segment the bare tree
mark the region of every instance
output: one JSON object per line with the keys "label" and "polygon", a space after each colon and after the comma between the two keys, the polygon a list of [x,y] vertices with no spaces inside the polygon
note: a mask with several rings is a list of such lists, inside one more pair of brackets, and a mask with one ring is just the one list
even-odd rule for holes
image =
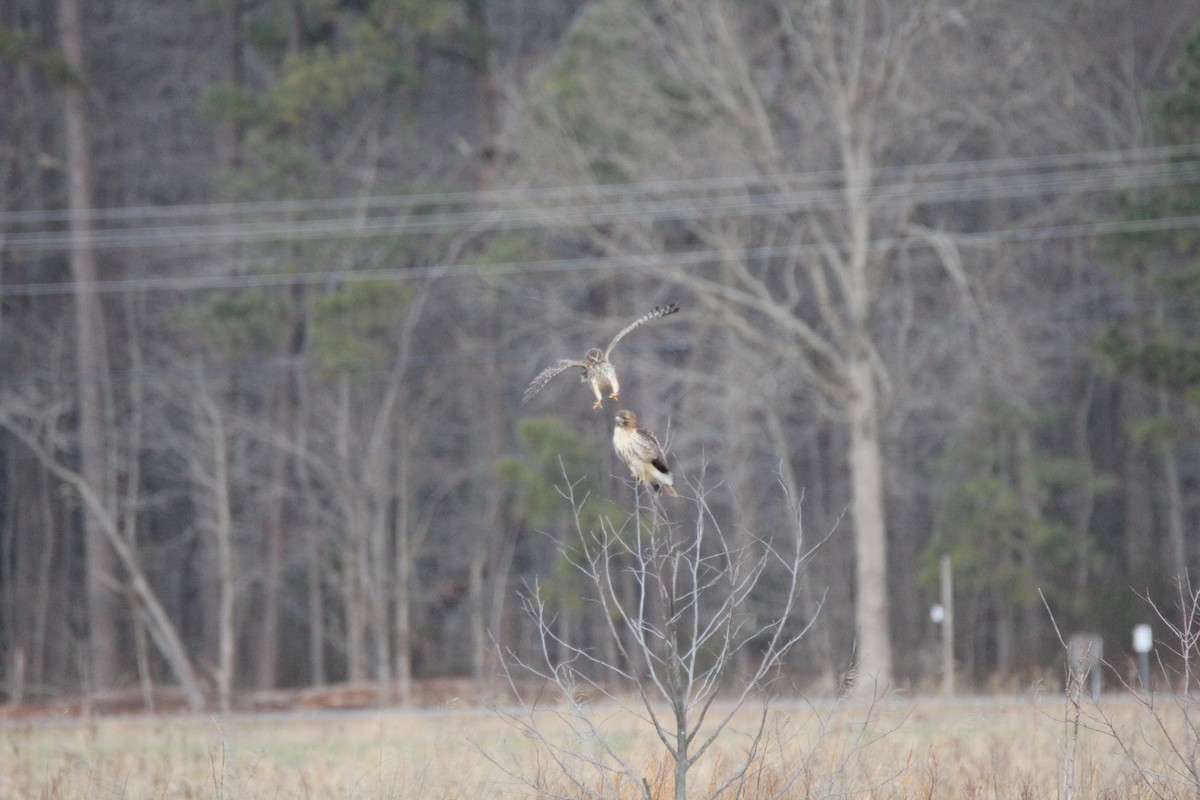
{"label": "bare tree", "polygon": [[152,638],[185,695],[190,709],[198,711],[204,708],[204,695],[197,675],[181,635],[148,578],[135,543],[126,539],[120,521],[82,473],[67,466],[58,453],[61,443],[57,418],[62,409],[19,409],[10,403],[0,411],[0,426],[9,431],[33,453],[43,467],[75,492],[86,512],[94,517],[123,574],[107,576],[113,587],[126,586]]}
{"label": "bare tree", "polygon": [[218,706],[223,712],[231,709],[236,663],[236,631],[234,627],[235,581],[233,535],[234,531],[227,413],[212,396],[206,378],[198,368],[192,383],[193,416],[195,420],[195,430],[189,447],[179,449],[187,452],[186,458],[196,492],[198,508],[204,509],[197,523],[211,536],[215,565],[216,592],[218,600],[216,612],[217,657],[214,671]]}
{"label": "bare tree", "polygon": [[[359,290],[375,299],[360,304],[361,328],[345,330],[340,301],[332,295],[334,313],[325,314],[319,300],[313,320],[314,338],[320,348],[318,378],[306,386],[302,406],[306,428],[290,434],[271,427],[252,426],[252,433],[283,452],[296,464],[309,524],[338,530],[330,582],[340,596],[341,633],[348,680],[377,679],[383,704],[397,698],[405,706],[411,701],[417,556],[432,528],[439,504],[463,485],[465,472],[456,469],[440,473],[437,484],[431,484],[432,471],[419,469],[437,405],[446,399],[445,384],[431,377],[415,380],[412,352],[433,287],[426,281],[412,291],[382,285]],[[309,564],[310,590],[319,589],[322,578],[317,549],[310,544]],[[375,318],[385,319],[386,343],[373,342]],[[371,358],[361,363],[355,356],[363,341],[372,341]],[[311,610],[315,625],[321,612],[319,605]],[[323,426],[315,424],[316,418],[329,421]]]}
{"label": "bare tree", "polygon": [[1080,690],[1086,673],[1071,662],[1070,647],[1059,632],[1052,609],[1046,606],[1061,646],[1068,652],[1066,740],[1064,750],[1061,796],[1069,800],[1073,797],[1080,730],[1098,731],[1114,743],[1115,748],[1123,757],[1123,765],[1147,791],[1146,796],[1162,799],[1196,796],[1200,790],[1200,723],[1192,683],[1200,652],[1200,591],[1184,577],[1177,580],[1176,608],[1173,614],[1148,595],[1141,598],[1166,634],[1154,655],[1166,693],[1155,692],[1151,675],[1148,685],[1141,685],[1141,679],[1132,682],[1121,667],[1092,653],[1093,669],[1104,669],[1136,704],[1139,714],[1131,726],[1112,712],[1112,708]]}
{"label": "bare tree", "polygon": [[[561,556],[571,562],[593,594],[606,626],[600,633],[612,649],[565,637],[536,582],[522,600],[526,612],[535,624],[541,649],[535,661],[512,655],[507,674],[515,692],[517,684],[513,666],[544,681],[567,706],[560,715],[581,747],[561,741],[540,723],[538,706],[526,705],[507,719],[538,742],[557,774],[532,776],[535,790],[553,796],[553,780],[572,786],[573,796],[610,797],[633,789],[649,800],[654,796],[636,755],[619,752],[604,739],[599,713],[589,712],[588,697],[602,699],[644,720],[662,745],[672,770],[675,800],[699,796],[689,782],[690,771],[710,753],[735,716],[756,706],[758,725],[749,743],[710,785],[705,796],[717,797],[748,780],[759,768],[767,740],[768,701],[787,653],[808,633],[813,618],[800,618],[800,597],[809,561],[828,537],[811,545],[804,540],[798,504],[793,504],[794,525],[776,536],[748,535],[735,544],[718,526],[702,491],[695,494],[688,523],[668,521],[679,512],[641,504],[621,521],[602,517],[598,529],[584,529],[581,499],[569,483],[563,494],[574,511],[578,544],[561,546]],[[736,668],[740,653],[753,652],[753,667],[744,672]],[[770,582],[775,591],[760,610],[754,601]]]}
{"label": "bare tree", "polygon": [[[607,5],[582,22],[600,46],[579,55],[582,76],[565,91],[549,80],[533,98],[538,130],[527,130],[541,168],[569,172],[578,180],[612,181],[614,172],[624,178],[724,175],[721,181],[682,194],[667,181],[661,194],[647,193],[647,205],[662,212],[621,216],[615,201],[585,233],[589,246],[689,291],[728,349],[713,395],[729,394],[728,407],[757,420],[782,404],[809,403],[844,430],[855,565],[854,602],[856,671],[864,686],[890,684],[893,668],[884,456],[885,425],[894,385],[888,361],[889,295],[906,290],[896,277],[907,237],[921,242],[910,176],[882,178],[884,152],[926,159],[929,153],[908,152],[899,132],[929,103],[925,90],[909,82],[907,67],[916,49],[936,39],[956,4],[939,0],[842,4],[830,1],[735,4],[713,0],[693,4],[662,0],[628,23]],[[741,364],[761,361],[760,383],[748,392]],[[957,260],[946,258],[943,265],[956,287],[966,284]],[[736,199],[751,210],[723,214],[715,209]],[[694,409],[696,415],[721,414],[721,405]],[[761,470],[761,461],[747,461],[747,476]],[[635,49],[628,58],[616,43]]]}
{"label": "bare tree", "polygon": [[[60,0],[58,7],[60,36],[67,63],[72,72],[66,85],[65,119],[71,236],[70,262],[75,288],[76,342],[79,424],[81,447],[81,478],[101,506],[108,504],[108,476],[101,383],[105,368],[105,334],[99,297],[96,291],[97,263],[92,241],[94,200],[93,173],[85,89],[87,72],[84,55],[84,24],[79,0]],[[84,516],[88,608],[89,666],[92,682],[98,688],[110,688],[116,680],[120,660],[118,615],[122,597],[114,588],[117,561],[97,513],[107,513],[103,508],[87,507]]]}

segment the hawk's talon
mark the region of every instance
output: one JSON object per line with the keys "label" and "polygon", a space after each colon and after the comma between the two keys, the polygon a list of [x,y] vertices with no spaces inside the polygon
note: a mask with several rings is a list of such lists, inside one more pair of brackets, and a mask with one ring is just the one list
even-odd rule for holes
{"label": "hawk's talon", "polygon": [[611,394],[610,393],[609,398],[613,400],[619,400],[619,395],[615,392]]}
{"label": "hawk's talon", "polygon": [[599,399],[598,398],[593,405],[593,409],[601,409],[603,406],[603,401]]}

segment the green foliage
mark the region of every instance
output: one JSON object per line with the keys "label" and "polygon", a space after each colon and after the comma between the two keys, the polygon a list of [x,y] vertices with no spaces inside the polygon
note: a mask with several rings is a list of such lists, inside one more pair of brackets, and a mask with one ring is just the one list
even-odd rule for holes
{"label": "green foliage", "polygon": [[[1155,262],[1153,283],[1163,280],[1172,281],[1171,273],[1182,272],[1191,276],[1184,281],[1195,287],[1200,278],[1196,257],[1200,255],[1200,236],[1194,228],[1184,227],[1177,230],[1151,231],[1107,237],[1101,242],[1104,252],[1115,263],[1136,269],[1146,262]],[[1192,144],[1200,140],[1200,29],[1191,38],[1175,67],[1176,83],[1175,89],[1150,98],[1151,129],[1156,143],[1164,145]],[[1193,216],[1200,208],[1200,187],[1193,183],[1183,182],[1124,198],[1119,215],[1121,219],[1132,220]],[[1192,156],[1182,155],[1179,160],[1190,160]]]}
{"label": "green foliage", "polygon": [[[204,95],[201,107],[212,120],[234,125],[241,136],[241,162],[225,182],[232,198],[286,200],[345,195],[348,186],[363,187],[362,159],[374,159],[368,191],[399,192],[387,184],[391,173],[378,168],[380,155],[366,140],[390,146],[401,127],[394,118],[408,107],[396,93],[417,84],[416,58],[420,38],[448,32],[461,15],[459,4],[428,0],[298,0],[294,3],[257,3],[244,8],[243,42],[272,79],[240,86],[215,86]],[[319,369],[338,372],[376,369],[395,357],[397,326],[403,322],[410,299],[409,287],[399,283],[350,283],[328,292],[222,295],[192,312],[192,322],[219,348],[233,352],[246,347],[277,348],[293,333],[306,335],[305,350]],[[301,238],[286,244],[288,262],[307,272],[332,263],[342,270],[384,261],[390,265],[409,262],[418,237],[355,237],[351,239],[315,241]],[[287,221],[302,221],[301,211]]]}
{"label": "green foliage", "polygon": [[25,63],[39,68],[51,83],[82,88],[87,84],[83,76],[73,69],[64,54],[57,50],[42,50],[38,48],[36,36],[31,32],[0,25],[0,64],[15,65]]}
{"label": "green foliage", "polygon": [[247,45],[265,54],[280,54],[286,51],[289,40],[289,27],[286,15],[277,13],[273,14],[256,14],[249,17],[245,22],[244,35]]}
{"label": "green foliage", "polygon": [[1076,459],[1050,457],[1043,454],[1038,457],[1034,465],[1034,475],[1038,485],[1046,488],[1051,494],[1061,491],[1068,491],[1078,486],[1087,486],[1093,494],[1108,491],[1116,487],[1117,481],[1113,476],[1095,473],[1091,466],[1084,462]]}
{"label": "green foliage", "polygon": [[[528,127],[521,134],[531,151],[551,157],[559,150],[558,139],[570,140],[573,150],[587,155],[586,164],[574,160],[562,164],[564,169],[587,171],[582,178],[600,183],[620,183],[643,177],[642,166],[668,160],[669,144],[685,134],[693,136],[703,127],[723,124],[720,106],[708,96],[709,88],[700,77],[682,71],[657,45],[665,35],[643,4],[630,0],[603,0],[589,5],[580,20],[572,27],[557,58],[534,87],[529,102]],[[548,136],[545,147],[537,144]]]}
{"label": "green foliage", "polygon": [[244,127],[246,151],[254,156],[258,169],[238,175],[233,183],[239,194],[251,195],[255,186],[265,187],[276,198],[302,197],[313,193],[312,180],[317,171],[319,155],[333,125],[342,116],[350,112],[356,99],[380,93],[391,83],[400,82],[406,68],[395,45],[376,32],[363,38],[356,47],[337,53],[324,46],[285,55],[276,84],[258,92],[221,85],[207,92],[203,107],[212,116]]}
{"label": "green foliage", "polygon": [[1070,533],[1066,525],[1047,519],[1024,503],[1014,488],[996,476],[974,474],[953,488],[944,500],[937,514],[934,540],[926,557],[922,574],[924,583],[931,588],[937,584],[936,563],[941,555],[951,555],[955,568],[955,581],[970,592],[993,592],[1012,607],[1022,608],[1038,602],[1038,588],[1063,585],[1062,576],[1070,566],[1073,556]]}
{"label": "green foliage", "polygon": [[1107,328],[1096,343],[1097,350],[1117,372],[1136,378],[1148,384],[1165,388],[1178,393],[1182,393],[1200,388],[1200,346],[1158,338],[1144,341],[1134,340],[1114,325]]}
{"label": "green foliage", "polygon": [[543,255],[537,246],[525,232],[501,232],[488,240],[486,248],[479,252],[466,255],[463,259],[464,263],[482,265],[515,263],[535,260]]}
{"label": "green foliage", "polygon": [[382,365],[393,356],[397,327],[403,320],[412,293],[406,284],[382,281],[355,282],[332,293],[320,296],[312,301],[311,338],[313,358],[321,368],[330,371],[363,369]]}
{"label": "green foliage", "polygon": [[583,503],[585,527],[599,523],[599,517],[612,506],[598,499],[600,464],[599,455],[591,438],[579,435],[555,420],[543,418],[521,420],[518,427],[521,457],[502,460],[498,466],[500,477],[516,490],[518,514],[525,524],[532,526],[548,525],[561,520],[571,508],[558,489],[567,481],[574,481],[575,498],[586,498]]}
{"label": "green foliage", "polygon": [[[1196,307],[1200,302],[1200,235],[1193,227],[1108,237],[1101,244],[1102,252],[1113,263],[1140,280],[1162,312],[1152,320],[1136,318],[1122,325],[1109,325],[1098,338],[1094,347],[1106,365],[1119,374],[1174,393],[1200,407],[1200,345],[1196,341]],[[1176,66],[1176,88],[1152,99],[1151,112],[1154,134],[1161,144],[1189,144],[1200,140],[1200,30],[1195,32]],[[1200,185],[1185,183],[1157,188],[1123,202],[1120,217],[1127,220],[1152,219],[1192,216],[1200,212]],[[1145,442],[1162,443],[1165,429],[1155,421],[1139,431]]]}
{"label": "green foliage", "polygon": [[[466,254],[461,258],[464,264],[473,265],[514,264],[534,262],[546,254],[526,232],[513,231],[500,233],[490,238],[482,250]],[[485,273],[480,275],[477,285],[482,297],[487,298],[488,302],[499,302],[498,298],[509,279],[502,273]]]}
{"label": "green foliage", "polygon": [[1200,30],[1189,41],[1175,68],[1177,86],[1175,90],[1152,99],[1150,106],[1155,138],[1167,142],[1192,142],[1200,140]]}
{"label": "green foliage", "polygon": [[288,304],[278,292],[257,289],[240,292],[218,292],[210,295],[205,303],[186,312],[182,317],[184,325],[194,330],[214,349],[227,354],[245,354],[253,352],[273,352],[279,349],[290,328]]}
{"label": "green foliage", "polygon": [[279,81],[260,96],[261,123],[274,129],[276,133],[283,135],[302,130],[311,116],[318,114],[337,114],[346,110],[352,97],[362,92],[380,89],[384,84],[390,63],[395,57],[395,52],[377,52],[388,48],[379,48],[373,36],[371,42],[342,53],[334,53],[324,46],[285,57]]}
{"label": "green foliage", "polygon": [[264,89],[224,86],[209,89],[203,100],[204,110],[215,119],[239,125],[243,130],[251,166],[232,181],[238,197],[265,194],[277,198],[304,197],[323,192],[316,177],[322,169],[333,169],[347,138],[361,136],[360,126],[344,124],[346,117],[362,113],[361,108],[384,106],[394,89],[418,83],[411,37],[445,31],[457,17],[456,5],[426,0],[364,0],[354,3],[308,0],[303,5],[304,30],[300,42],[291,42],[286,16],[266,9],[250,15],[246,25],[246,42],[269,62],[276,64],[276,80]]}
{"label": "green foliage", "polygon": [[1025,608],[1039,601],[1039,588],[1060,607],[1079,609],[1085,600],[1069,593],[1071,582],[1065,579],[1081,558],[1090,559],[1091,541],[1079,541],[1077,534],[1052,511],[1063,493],[1083,491],[1099,493],[1116,485],[1111,476],[1097,475],[1088,464],[1077,460],[1052,457],[1033,448],[1035,423],[1029,414],[1004,404],[986,403],[977,430],[949,455],[943,465],[946,474],[954,477],[936,513],[934,534],[921,559],[923,585],[932,592],[938,586],[938,561],[942,555],[950,555],[955,567],[955,584],[970,594],[991,594],[1011,608]]}
{"label": "green foliage", "polygon": [[[597,530],[610,519],[623,515],[615,504],[600,497],[600,459],[594,442],[590,437],[580,436],[554,419],[536,418],[522,420],[517,429],[522,452],[519,457],[500,460],[497,466],[499,477],[515,491],[516,516],[528,527],[575,526],[569,515],[575,512],[563,492],[567,481],[572,482],[571,491],[579,508],[579,525],[584,531]],[[577,569],[570,557],[563,555],[551,566],[551,574],[538,586],[542,598],[552,607],[577,614],[582,608]]]}
{"label": "green foliage", "polygon": [[219,85],[207,90],[202,101],[202,109],[211,119],[227,121],[239,125],[249,125],[257,121],[261,115],[256,94],[229,85]]}
{"label": "green foliage", "polygon": [[1141,446],[1150,449],[1155,449],[1165,443],[1177,440],[1184,435],[1184,431],[1177,421],[1168,417],[1150,417],[1134,421],[1130,426],[1129,432],[1132,439]]}
{"label": "green foliage", "polygon": [[418,36],[431,36],[443,34],[461,21],[461,6],[457,3],[445,2],[445,0],[376,0],[370,4],[373,12],[381,26],[388,27],[402,25]]}
{"label": "green foliage", "polygon": [[256,171],[243,171],[231,177],[228,184],[235,197],[252,197],[265,196],[274,200],[288,200],[309,195],[317,184],[316,178],[320,167],[313,155],[302,143],[266,138],[259,131],[248,135],[246,148],[257,157],[258,167]]}
{"label": "green foliage", "polygon": [[57,84],[82,89],[86,88],[87,83],[83,76],[72,66],[64,55],[57,51],[51,51],[40,55],[37,60],[39,65],[50,81]]}
{"label": "green foliage", "polygon": [[30,49],[33,39],[29,33],[14,30],[0,25],[0,61],[16,63],[29,59],[30,55]]}

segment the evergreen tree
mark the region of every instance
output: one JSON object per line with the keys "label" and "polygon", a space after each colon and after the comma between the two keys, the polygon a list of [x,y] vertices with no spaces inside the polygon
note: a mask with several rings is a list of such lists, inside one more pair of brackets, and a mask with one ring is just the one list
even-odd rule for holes
{"label": "evergreen tree", "polygon": [[[1102,243],[1109,260],[1123,268],[1139,287],[1148,290],[1156,313],[1107,327],[1096,345],[1109,364],[1120,373],[1174,393],[1194,396],[1200,388],[1200,338],[1196,326],[1196,305],[1200,298],[1200,232],[1193,227],[1158,230],[1152,229],[1113,237]],[[1194,144],[1200,141],[1200,31],[1196,31],[1176,67],[1177,87],[1151,100],[1152,131],[1157,144],[1180,147],[1177,162],[1194,160]],[[1120,215],[1126,221],[1150,221],[1193,216],[1200,212],[1200,183],[1181,182],[1123,199]]]}
{"label": "evergreen tree", "polygon": [[[1184,479],[1176,449],[1186,438],[1195,436],[1194,413],[1183,413],[1180,397],[1193,407],[1200,403],[1200,249],[1200,232],[1193,226],[1166,226],[1149,224],[1139,232],[1110,237],[1100,244],[1107,259],[1122,269],[1132,282],[1137,312],[1105,328],[1095,345],[1103,361],[1118,374],[1154,390],[1155,417],[1136,422],[1130,431],[1135,441],[1157,455],[1165,489],[1162,500],[1166,534],[1164,579],[1185,575],[1189,567],[1181,487]],[[1195,160],[1195,143],[1200,142],[1200,30],[1190,40],[1176,67],[1176,88],[1151,100],[1152,133],[1157,144],[1177,148],[1175,159],[1180,163]],[[1150,222],[1190,217],[1200,213],[1200,183],[1181,181],[1123,199],[1120,215],[1125,222]]]}
{"label": "evergreen tree", "polygon": [[1055,647],[1044,624],[1039,592],[1071,623],[1082,621],[1090,607],[1087,576],[1093,569],[1094,545],[1090,537],[1072,529],[1063,512],[1064,498],[1077,491],[1100,492],[1113,485],[1109,477],[1094,474],[1085,462],[1052,456],[1036,443],[1045,425],[1029,411],[993,401],[984,401],[975,428],[948,455],[942,468],[953,478],[936,513],[934,534],[923,555],[921,581],[929,591],[937,591],[939,558],[950,555],[964,616],[979,623],[964,628],[975,633],[964,642],[980,675],[996,672],[1005,675],[1040,662],[1039,649]]}

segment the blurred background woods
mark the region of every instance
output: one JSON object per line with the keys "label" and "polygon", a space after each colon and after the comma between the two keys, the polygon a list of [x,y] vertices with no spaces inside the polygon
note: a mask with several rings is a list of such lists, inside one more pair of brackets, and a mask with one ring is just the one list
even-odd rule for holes
{"label": "blurred background woods", "polygon": [[1200,211],[1200,1],[832,0],[207,0],[0,1],[0,691],[29,699],[164,684],[182,687],[190,705],[228,707],[240,690],[378,681],[381,702],[410,702],[415,678],[494,675],[496,646],[522,653],[538,633],[520,613],[513,589],[537,577],[562,626],[584,640],[602,619],[552,545],[574,529],[557,484],[582,480],[590,514],[624,513],[633,497],[608,446],[615,406],[592,412],[590,393],[568,374],[521,409],[525,383],[554,358],[578,356],[657,303],[677,300],[685,312],[637,330],[615,354],[626,404],[663,438],[680,480],[700,481],[726,529],[767,537],[790,526],[786,492],[803,497],[804,530],[815,539],[838,527],[807,575],[802,601],[821,618],[787,662],[797,686],[832,689],[850,669],[904,686],[936,686],[938,629],[928,620],[942,555],[955,564],[957,659],[970,685],[1020,685],[1062,672],[1060,649],[1037,598],[1043,589],[1062,627],[1103,633],[1115,662],[1146,609],[1130,587],[1169,603],[1177,579],[1198,567],[1200,333],[1197,216]]}

